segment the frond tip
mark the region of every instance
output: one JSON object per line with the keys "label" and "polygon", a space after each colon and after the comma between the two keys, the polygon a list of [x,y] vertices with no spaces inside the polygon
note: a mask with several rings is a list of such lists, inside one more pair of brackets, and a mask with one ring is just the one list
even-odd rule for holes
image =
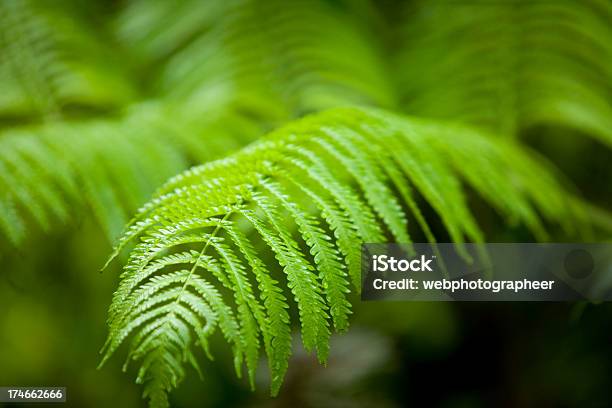
{"label": "frond tip", "polygon": [[199,344],[209,357],[208,339],[218,330],[232,347],[238,376],[245,365],[252,386],[261,346],[268,356],[272,394],[279,392],[291,352],[289,302],[295,303],[305,349],[316,351],[321,362],[326,362],[332,325],[339,332],[347,329],[351,308],[348,298],[351,288],[359,291],[360,243],[386,241],[409,242],[409,214],[428,239],[435,239],[417,204],[421,196],[433,209],[460,250],[463,240],[480,241],[483,236],[464,198],[462,181],[476,191],[507,220],[525,224],[538,236],[544,236],[544,219],[571,228],[582,214],[578,202],[563,190],[545,166],[513,142],[492,138],[468,128],[399,117],[379,110],[335,109],[291,123],[230,157],[190,169],[168,181],[132,221],[116,253],[130,240],[140,239],[131,253],[109,311],[109,337],[104,348],[103,363],[128,337],[132,337],[127,359],[141,361],[137,382],[145,382],[145,394],[154,406],[167,406],[167,393],[183,379],[185,362],[197,366],[194,345]]}

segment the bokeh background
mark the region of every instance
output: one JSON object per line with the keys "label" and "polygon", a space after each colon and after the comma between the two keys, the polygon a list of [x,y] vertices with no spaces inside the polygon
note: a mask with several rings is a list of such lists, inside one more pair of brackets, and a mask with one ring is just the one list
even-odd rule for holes
{"label": "bokeh background", "polygon": [[[602,227],[611,227],[607,214],[612,198],[612,3],[605,0],[400,1],[334,0],[289,1],[101,0],[0,0],[0,385],[67,386],[69,407],[145,407],[132,371],[123,374],[119,355],[100,371],[96,369],[106,333],[106,311],[119,278],[120,262],[99,273],[126,221],[163,181],[189,166],[226,155],[284,123],[311,112],[342,105],[370,105],[414,115],[466,122],[498,137],[517,138],[556,168],[569,187],[593,204],[592,214]],[[268,397],[266,370],[261,368],[257,392],[249,392],[246,382],[235,378],[227,345],[218,340],[215,362],[203,362],[204,380],[192,373],[171,396],[172,406],[303,407],[603,407],[612,406],[612,307],[608,304],[564,304],[359,303],[357,296],[350,333],[334,337],[328,367],[322,367],[296,343],[287,379],[278,398]],[[469,199],[489,242],[528,242],[534,239],[523,227],[510,227],[474,196]],[[443,241],[445,236],[432,211],[425,212]],[[552,228],[551,240],[569,239]],[[610,234],[598,233],[592,240],[609,240]]]}

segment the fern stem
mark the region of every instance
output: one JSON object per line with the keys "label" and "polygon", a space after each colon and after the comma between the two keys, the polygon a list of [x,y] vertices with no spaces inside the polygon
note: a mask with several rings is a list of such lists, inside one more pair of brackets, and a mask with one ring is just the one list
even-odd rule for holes
{"label": "fern stem", "polygon": [[221,226],[233,212],[232,210],[227,212],[219,222],[213,231],[210,235],[206,243],[203,248],[200,252],[188,274],[183,285],[181,289],[173,301],[173,306],[177,303],[185,289],[191,277],[195,271],[198,266],[201,259],[204,255],[212,240],[221,228]]}

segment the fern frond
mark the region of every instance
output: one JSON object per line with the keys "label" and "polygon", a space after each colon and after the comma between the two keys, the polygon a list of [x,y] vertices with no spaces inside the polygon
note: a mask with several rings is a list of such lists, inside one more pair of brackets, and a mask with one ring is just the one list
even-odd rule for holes
{"label": "fern frond", "polygon": [[[142,207],[118,247],[139,239],[125,267],[109,313],[109,337],[104,350],[104,362],[132,335],[129,358],[142,361],[139,378],[145,382],[145,395],[155,407],[167,404],[165,394],[185,376],[183,365],[191,362],[196,342],[205,345],[225,314],[224,335],[233,347],[238,374],[245,362],[251,385],[261,340],[269,362],[272,394],[278,393],[291,351],[289,303],[283,291],[286,286],[297,309],[305,349],[316,351],[322,364],[327,359],[332,323],[339,332],[347,328],[350,309],[347,294],[359,290],[359,249],[362,242],[382,242],[387,236],[410,243],[408,219],[411,214],[428,237],[435,238],[418,205],[419,195],[438,213],[459,251],[464,240],[482,240],[482,235],[464,197],[464,184],[472,188],[508,221],[522,222],[539,235],[546,224],[573,226],[586,222],[580,202],[559,184],[549,168],[531,153],[509,140],[494,138],[466,127],[401,117],[381,111],[351,108],[332,110],[291,123],[229,157],[193,168],[169,180],[149,203]],[[206,283],[209,292],[197,289]],[[262,261],[274,257],[277,263]],[[221,289],[211,296],[214,286]]]}
{"label": "fern frond", "polygon": [[483,3],[440,0],[418,2],[407,8],[400,36],[402,43],[395,62],[402,107],[411,114],[454,119],[476,124],[499,133],[514,135],[519,130],[534,124],[559,124],[580,130],[608,144],[612,144],[612,103],[610,97],[612,42],[610,23],[612,16],[612,4],[606,0],[564,1],[490,1]]}
{"label": "fern frond", "polygon": [[100,35],[84,23],[85,19],[65,4],[60,7],[55,2],[24,0],[5,0],[0,3],[0,118],[23,119],[58,117],[63,115],[66,109],[77,110],[106,110],[120,107],[133,100],[136,95],[124,66],[117,63],[117,56]]}
{"label": "fern frond", "polygon": [[180,4],[159,2],[152,7],[149,1],[135,1],[120,16],[117,22],[118,35],[127,48],[141,50],[144,66],[162,62],[156,93],[164,96],[190,100],[194,103],[211,100],[231,102],[243,109],[281,118],[344,104],[357,103],[388,107],[394,104],[393,88],[389,82],[380,52],[382,48],[365,23],[352,13],[350,4],[331,4],[325,1],[233,0],[202,5],[200,1],[192,0]]}
{"label": "fern frond", "polygon": [[[90,121],[52,121],[48,124],[9,129],[0,134],[0,187],[7,192],[0,197],[2,206],[12,209],[0,220],[1,230],[17,245],[24,239],[22,231],[34,224],[49,232],[53,226],[72,220],[80,208],[89,209],[111,239],[115,238],[129,215],[146,200],[157,185],[189,165],[217,158],[250,142],[272,123],[283,121],[307,111],[334,105],[360,102],[391,106],[393,97],[374,41],[369,38],[367,28],[345,9],[337,9],[323,1],[286,3],[240,0],[201,7],[201,2],[186,2],[179,7],[167,2],[133,2],[121,13],[114,27],[123,50],[118,50],[107,59],[113,61],[128,50],[141,52],[140,69],[155,77],[156,89],[146,89],[155,99],[130,105],[122,109],[116,117],[103,116]],[[98,34],[72,27],[79,21],[70,9],[54,9],[45,3],[9,1],[5,2],[6,43],[2,43],[0,71],[11,74],[0,82],[0,87],[19,84],[12,75],[19,75],[35,94],[29,96],[42,108],[27,107],[23,119],[34,120],[38,114],[67,118],[65,110],[74,107],[102,110],[121,107],[131,100],[116,81],[125,81],[124,75],[113,70],[126,71],[129,64],[104,64],[95,59],[108,56],[110,50],[99,46]],[[118,100],[112,101],[90,90],[112,90]],[[14,71],[13,67],[36,71],[30,74]],[[84,34],[78,37],[68,35],[75,31]],[[370,239],[376,238],[375,231],[368,231]],[[351,63],[358,59],[363,62],[356,67]],[[81,78],[87,74],[95,84]],[[48,61],[41,63],[42,56],[48,54]],[[10,97],[13,103],[21,98]]]}
{"label": "fern frond", "polygon": [[91,211],[110,239],[114,240],[128,220],[128,215],[145,202],[161,183],[187,167],[189,163],[205,161],[216,158],[251,141],[259,134],[261,126],[253,120],[229,111],[210,111],[205,119],[186,107],[154,103],[133,107],[122,117],[112,120],[93,120],[55,123],[10,130],[0,134],[0,204],[8,209],[0,214],[0,229],[17,245],[23,240],[23,229],[36,225],[47,231],[56,224],[65,224],[74,220],[74,213]]}

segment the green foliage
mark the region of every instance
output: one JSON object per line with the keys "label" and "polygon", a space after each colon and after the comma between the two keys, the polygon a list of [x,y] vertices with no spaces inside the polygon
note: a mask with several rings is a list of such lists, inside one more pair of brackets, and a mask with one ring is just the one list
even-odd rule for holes
{"label": "green foliage", "polygon": [[[23,241],[29,220],[49,232],[54,225],[75,220],[68,214],[81,207],[89,208],[111,239],[116,238],[134,210],[140,206],[164,180],[187,167],[188,163],[217,157],[255,138],[261,126],[248,119],[230,112],[209,112],[210,116],[198,119],[192,111],[164,104],[151,103],[133,107],[122,117],[113,120],[63,121],[6,131],[0,140],[0,195],[2,204],[12,211],[0,211],[0,228],[16,245]],[[209,131],[224,141],[223,146],[212,142],[205,146],[200,143]]]}
{"label": "green foliage", "polygon": [[3,0],[0,4],[0,118],[22,119],[43,118],[60,118],[69,110],[86,110],[103,111],[119,107],[133,100],[135,92],[128,78],[128,74],[122,65],[116,63],[118,56],[105,44],[104,37],[90,28],[84,18],[73,8],[65,7],[60,8],[56,2],[28,0]]}
{"label": "green foliage", "polygon": [[[9,75],[0,81],[0,87],[6,87],[7,106],[0,103],[0,119],[23,122],[28,126],[8,128],[0,138],[0,208],[0,229],[16,246],[22,243],[29,225],[37,225],[46,231],[68,219],[64,215],[83,208],[92,212],[111,240],[115,239],[132,212],[146,201],[161,182],[194,163],[215,159],[250,142],[270,126],[307,111],[356,102],[388,105],[390,94],[376,48],[355,21],[324,3],[295,2],[290,9],[282,2],[233,1],[201,7],[199,1],[186,2],[178,9],[173,2],[132,2],[112,24],[116,34],[104,32],[89,35],[88,27],[75,27],[79,10],[69,3],[60,11],[53,7],[54,1],[24,2],[12,1],[2,2],[5,45],[1,50],[0,71]],[[101,39],[115,34],[117,39],[106,46]],[[131,50],[134,55],[125,62],[116,61]],[[364,61],[357,70],[349,62],[358,58]],[[272,15],[278,24],[271,25],[261,16]],[[113,112],[101,118],[93,113]],[[136,77],[144,77],[147,83],[139,84]],[[110,93],[112,100],[98,92]],[[138,96],[140,102],[128,103]],[[30,125],[42,119],[44,124]],[[104,59],[113,50],[112,58]]]}
{"label": "green foliage", "polygon": [[[291,352],[291,321],[300,323],[303,344],[326,362],[331,332],[347,330],[351,311],[349,296],[360,287],[360,242],[409,241],[417,234],[435,242],[439,223],[461,252],[461,242],[485,239],[468,200],[478,195],[510,225],[525,225],[537,239],[547,240],[549,227],[578,237],[594,216],[606,221],[606,214],[579,201],[557,171],[515,139],[528,127],[544,125],[574,130],[608,144],[612,141],[610,70],[612,5],[604,0],[570,1],[412,2],[238,0],[218,1],[135,0],[117,3],[50,0],[4,0],[0,2],[0,235],[18,247],[38,227],[48,234],[91,213],[113,241],[135,210],[141,208],[120,239],[113,256],[134,244],[109,310],[109,333],[103,363],[129,338],[128,361],[139,361],[138,378],[153,406],[167,406],[167,394],[185,375],[185,362],[199,370],[197,344],[208,357],[210,338],[218,331],[231,347],[238,376],[246,369],[251,387],[261,350],[268,356],[272,394],[279,392]],[[469,126],[401,116],[407,114],[461,121]],[[259,140],[260,135],[283,124],[287,125]]]}
{"label": "green foliage", "polygon": [[[331,324],[339,332],[347,329],[350,310],[347,294],[360,288],[358,249],[361,242],[378,242],[390,237],[397,242],[410,242],[407,225],[408,215],[417,216],[428,229],[415,203],[420,195],[435,209],[459,249],[465,238],[480,242],[483,237],[465,200],[463,182],[475,190],[506,219],[526,224],[535,234],[544,235],[542,219],[571,228],[586,219],[581,205],[552,178],[548,169],[516,143],[502,141],[465,127],[404,118],[380,111],[356,109],[336,109],[294,122],[227,158],[190,169],[168,181],[148,204],[141,208],[115,253],[130,241],[137,242],[126,265],[109,312],[109,337],[105,346],[103,363],[130,335],[132,339],[128,360],[141,360],[138,381],[145,383],[145,394],[154,406],[167,406],[165,395],[185,376],[184,363],[197,365],[194,346],[200,344],[208,355],[208,339],[218,327],[233,349],[237,375],[241,375],[244,361],[252,387],[261,345],[269,358],[272,394],[276,394],[284,376],[291,348],[289,298],[297,308],[304,348],[316,351],[321,363],[327,360]],[[405,192],[396,198],[394,189]],[[263,259],[276,258],[275,265]],[[405,187],[412,183],[414,192]],[[537,173],[537,186],[532,180]]]}
{"label": "green foliage", "polygon": [[[112,241],[133,211],[145,202],[159,182],[192,164],[215,159],[250,142],[267,129],[303,113],[341,105],[362,104],[401,109],[410,113],[456,119],[511,135],[528,126],[543,123],[563,124],[610,142],[609,68],[605,62],[610,54],[609,3],[594,0],[578,5],[567,2],[493,2],[484,7],[444,2],[409,3],[387,36],[374,35],[385,24],[375,7],[358,2],[299,1],[295,2],[243,0],[211,3],[150,1],[131,1],[107,24],[92,11],[73,2],[7,0],[1,4],[0,117],[7,125],[16,121],[27,126],[7,127],[0,138],[0,208],[0,231],[18,246],[33,223],[47,232],[70,217],[64,215],[89,208]],[[402,46],[387,48],[384,41]]]}
{"label": "green foliage", "polygon": [[395,63],[403,109],[414,114],[454,119],[476,124],[499,133],[514,135],[525,127],[545,123],[579,129],[609,145],[612,141],[612,107],[610,103],[612,73],[610,61],[612,57],[612,3],[605,0],[572,1],[520,0],[481,2],[461,2],[441,0],[408,3],[399,36],[404,45],[396,55]]}
{"label": "green foliage", "polygon": [[325,1],[292,1],[289,5],[283,0],[258,1],[248,0],[235,0],[208,3],[204,7],[198,0],[187,0],[178,6],[173,2],[135,1],[123,12],[118,21],[118,32],[123,41],[141,53],[141,65],[148,66],[165,59],[164,65],[156,73],[156,92],[165,96],[201,104],[213,99],[216,103],[230,101],[245,109],[256,112],[273,112],[284,116],[323,109],[349,103],[363,103],[386,107],[394,104],[392,88],[387,76],[381,45],[371,33],[366,22],[348,13],[354,7],[341,4],[333,5]]}

